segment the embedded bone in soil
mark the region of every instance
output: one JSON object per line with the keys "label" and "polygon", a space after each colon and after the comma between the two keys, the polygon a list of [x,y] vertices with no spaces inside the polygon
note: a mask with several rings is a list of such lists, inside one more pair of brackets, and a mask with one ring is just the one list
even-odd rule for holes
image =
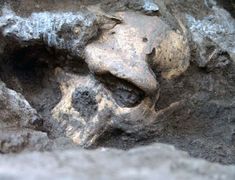
{"label": "embedded bone in soil", "polygon": [[50,1],[24,0],[20,1],[0,0],[0,154],[0,179],[52,179],[76,179],[80,177],[91,180],[94,175],[99,179],[229,179],[234,180],[235,176],[235,99],[235,34],[234,3],[210,0],[189,1],[175,0],[116,0],[94,1],[90,0],[78,1],[72,0]]}

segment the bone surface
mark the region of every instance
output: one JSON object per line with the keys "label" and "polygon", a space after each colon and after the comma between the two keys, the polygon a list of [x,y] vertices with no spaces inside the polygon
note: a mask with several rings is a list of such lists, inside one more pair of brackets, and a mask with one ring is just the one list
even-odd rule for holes
{"label": "bone surface", "polygon": [[235,58],[235,36],[234,3],[230,1],[201,0],[197,1],[169,0],[85,0],[81,1],[71,0],[52,1],[24,0],[18,1],[0,0],[0,154],[0,179],[48,179],[69,177],[67,179],[90,179],[94,178],[103,179],[177,179],[234,179],[235,147]]}

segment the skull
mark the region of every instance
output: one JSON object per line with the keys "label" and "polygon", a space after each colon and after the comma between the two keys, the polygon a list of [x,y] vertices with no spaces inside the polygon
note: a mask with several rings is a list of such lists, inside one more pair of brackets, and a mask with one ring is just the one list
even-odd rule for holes
{"label": "skull", "polygon": [[77,144],[88,147],[98,142],[100,138],[115,129],[120,129],[124,132],[130,134],[136,134],[144,131],[146,127],[155,122],[157,101],[160,94],[160,86],[157,80],[156,72],[160,72],[160,74],[163,78],[170,79],[180,75],[187,70],[189,63],[189,49],[187,41],[183,33],[178,30],[176,31],[161,18],[157,16],[148,16],[136,11],[115,12],[111,15],[106,13],[99,9],[95,10],[91,8],[90,11],[83,11],[75,13],[60,13],[52,12],[33,13],[30,17],[26,18],[17,16],[8,12],[0,18],[0,26],[4,36],[13,36],[22,43],[42,43],[48,47],[52,47],[59,50],[64,50],[68,54],[67,58],[73,56],[76,61],[84,61],[87,65],[89,71],[84,74],[66,70],[66,64],[55,68],[54,71],[54,76],[61,90],[62,96],[60,100],[51,111],[51,118],[52,122],[58,122],[59,126],[62,130],[64,135],[71,138]]}

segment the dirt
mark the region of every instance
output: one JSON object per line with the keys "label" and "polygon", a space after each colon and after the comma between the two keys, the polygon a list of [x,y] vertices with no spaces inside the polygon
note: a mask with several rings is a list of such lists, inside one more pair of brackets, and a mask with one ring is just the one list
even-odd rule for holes
{"label": "dirt", "polygon": [[[155,69],[154,74],[160,85],[160,96],[154,108],[156,112],[160,112],[157,117],[155,123],[145,131],[137,133],[130,133],[120,128],[114,127],[101,136],[98,143],[90,148],[105,147],[110,147],[122,149],[128,149],[149,144],[155,142],[159,142],[173,145],[180,149],[187,151],[191,156],[225,164],[235,164],[235,64],[233,60],[228,66],[222,68],[216,68],[210,71],[204,67],[199,67],[196,61],[197,56],[194,50],[195,45],[191,38],[190,43],[191,53],[190,66],[185,73],[178,77],[170,80],[162,77],[161,72]],[[48,133],[50,138],[64,136],[63,130],[53,119],[51,112],[62,99],[62,91],[54,71],[59,68],[63,69],[67,73],[71,73],[79,76],[94,75],[95,80],[100,81],[111,91],[114,98],[119,106],[126,108],[135,107],[141,103],[145,97],[145,93],[132,83],[108,76],[102,77],[92,73],[82,57],[74,57],[69,53],[63,50],[59,50],[40,44],[34,44],[26,47],[18,46],[16,41],[7,39],[6,45],[0,62],[0,79],[7,84],[8,87],[22,94],[28,101],[32,107],[34,107],[44,120],[40,130]],[[8,2],[16,13],[20,15],[27,16],[33,12],[48,11],[52,10],[56,11],[60,10],[65,11],[76,11],[85,4],[94,5],[99,1],[78,1],[72,0],[64,2],[28,0],[16,1],[12,1],[0,0],[0,6]],[[95,99],[95,91],[91,92],[81,88],[74,92],[72,98],[72,106],[88,121],[97,114],[97,99]],[[201,1],[192,5],[192,1],[180,1],[179,3],[166,1],[166,7],[173,13],[181,11],[185,13],[189,13],[200,19],[211,14],[211,10]],[[220,1],[218,2],[234,16],[234,4],[232,0],[227,2]],[[161,132],[155,132],[155,126],[161,126]],[[119,7],[114,5],[113,7],[116,11]],[[145,42],[149,40],[143,37]],[[162,111],[163,116],[159,115]]]}

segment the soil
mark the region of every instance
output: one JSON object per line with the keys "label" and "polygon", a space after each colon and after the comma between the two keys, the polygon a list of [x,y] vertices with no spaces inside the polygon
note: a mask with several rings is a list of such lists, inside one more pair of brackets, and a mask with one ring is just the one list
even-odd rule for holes
{"label": "soil", "polygon": [[[217,162],[225,164],[235,164],[235,65],[234,61],[225,69],[216,69],[209,73],[207,69],[198,67],[193,52],[192,55],[190,68],[181,76],[172,80],[167,80],[161,77],[159,72],[154,72],[161,88],[160,97],[155,107],[156,111],[162,111],[173,105],[178,103],[177,107],[168,113],[162,134],[158,134],[154,132],[147,132],[147,134],[141,137],[136,137],[135,134],[129,134],[120,129],[110,129],[93,148],[102,147],[111,147],[121,149],[128,149],[149,144],[155,142],[159,142],[173,145],[180,149],[187,151],[191,156],[203,158],[213,162]],[[58,67],[62,68],[68,72],[74,71],[75,67],[79,67],[80,71],[74,73],[85,75],[90,73],[86,64],[80,61],[79,63],[73,59],[61,59],[59,54],[66,55],[66,52],[56,52],[54,48],[49,49],[43,45],[36,45],[25,48],[20,48],[16,45],[11,45],[13,41],[6,46],[0,65],[1,69],[0,74],[0,79],[7,84],[8,87],[22,94],[44,119],[43,131],[47,132],[52,139],[61,135],[58,130],[59,127],[52,123],[51,111],[61,99],[61,91],[54,75],[54,69]],[[30,0],[12,1],[0,0],[0,6],[8,2],[19,15],[27,16],[33,12],[54,10],[73,11],[78,10],[82,4],[94,4],[99,1],[81,1],[71,0],[64,2]],[[96,102],[94,95],[84,92],[77,91],[73,96],[73,106],[80,111],[85,105],[87,108],[84,115],[87,119],[95,114],[97,109]],[[192,14],[199,18],[211,13],[204,4],[194,2],[192,7],[192,1],[184,1],[178,4],[171,2],[166,6],[173,11],[177,8]],[[114,95],[122,106],[132,107],[137,105],[143,99],[144,95],[138,88],[131,91],[126,90],[126,93],[115,91]],[[217,1],[235,17],[234,1],[221,1]],[[83,101],[87,99],[90,101]]]}

